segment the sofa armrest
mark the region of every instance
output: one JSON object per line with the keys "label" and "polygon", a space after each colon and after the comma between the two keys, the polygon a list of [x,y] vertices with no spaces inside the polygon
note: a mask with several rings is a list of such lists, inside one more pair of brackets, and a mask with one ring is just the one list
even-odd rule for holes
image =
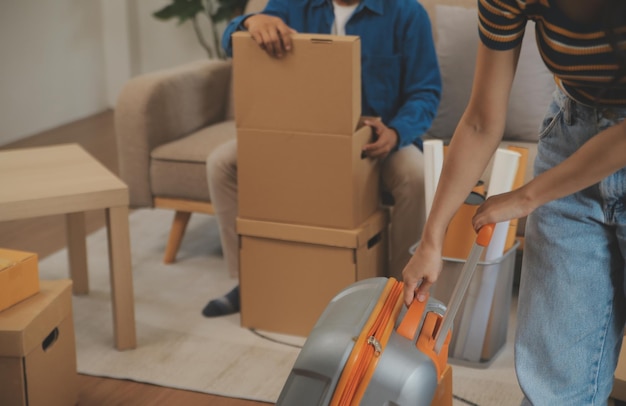
{"label": "sofa armrest", "polygon": [[153,198],[150,188],[150,153],[155,147],[180,138],[208,125],[224,120],[229,100],[231,73],[231,65],[230,61],[204,60],[137,76],[128,81],[122,90],[115,106],[115,128],[120,174],[121,178],[128,185],[130,194],[130,203],[132,207],[151,207]]}

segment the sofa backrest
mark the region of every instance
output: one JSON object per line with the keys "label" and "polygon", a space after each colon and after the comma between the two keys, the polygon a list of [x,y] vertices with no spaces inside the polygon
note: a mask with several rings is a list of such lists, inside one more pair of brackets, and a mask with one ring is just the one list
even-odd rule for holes
{"label": "sofa backrest", "polygon": [[431,22],[433,30],[433,35],[436,42],[437,38],[437,30],[436,26],[437,16],[437,8],[436,6],[440,5],[454,7],[461,7],[471,9],[476,9],[477,5],[477,0],[418,0],[418,2],[424,6],[430,17]]}
{"label": "sofa backrest", "polygon": [[262,11],[266,5],[268,1],[269,0],[249,0],[247,4],[245,9],[244,14],[255,13]]}

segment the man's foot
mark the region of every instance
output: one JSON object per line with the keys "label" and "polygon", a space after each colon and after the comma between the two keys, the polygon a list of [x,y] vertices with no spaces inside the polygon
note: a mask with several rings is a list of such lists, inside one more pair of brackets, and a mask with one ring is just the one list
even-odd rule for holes
{"label": "man's foot", "polygon": [[239,286],[237,286],[224,296],[212,300],[203,308],[202,314],[206,317],[217,317],[237,313],[240,311],[240,305]]}

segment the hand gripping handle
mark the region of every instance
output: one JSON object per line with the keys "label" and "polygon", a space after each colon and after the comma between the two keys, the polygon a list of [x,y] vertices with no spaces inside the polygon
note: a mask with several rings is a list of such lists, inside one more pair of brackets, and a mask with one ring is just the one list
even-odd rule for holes
{"label": "hand gripping handle", "polygon": [[[410,305],[397,329],[398,334],[410,340],[416,340],[416,331],[421,321],[429,296],[427,295],[426,299],[422,302],[415,300]],[[476,244],[483,248],[488,246],[491,240],[495,226],[494,224],[488,224],[481,228],[478,233],[476,240]],[[461,292],[461,297],[463,296],[465,292]]]}
{"label": "hand gripping handle", "polygon": [[484,248],[488,246],[491,240],[495,228],[495,224],[488,224],[484,226],[479,230],[476,240],[476,243]]}
{"label": "hand gripping handle", "polygon": [[462,269],[461,274],[456,284],[454,289],[440,328],[437,334],[435,350],[438,353],[442,346],[446,336],[452,327],[453,321],[468,289],[470,282],[483,251],[489,244],[491,240],[495,226],[495,224],[487,224],[480,229],[476,240]]}

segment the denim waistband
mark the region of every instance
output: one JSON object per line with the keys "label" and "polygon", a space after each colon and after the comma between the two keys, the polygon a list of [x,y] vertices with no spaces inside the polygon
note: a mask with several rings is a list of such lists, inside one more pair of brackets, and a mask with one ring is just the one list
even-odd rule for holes
{"label": "denim waistband", "polygon": [[614,124],[623,120],[626,118],[626,107],[590,106],[579,102],[573,99],[558,87],[553,94],[553,99],[562,109],[564,119],[568,125],[572,124],[576,118],[584,118],[594,120],[599,124],[602,122],[606,125]]}

